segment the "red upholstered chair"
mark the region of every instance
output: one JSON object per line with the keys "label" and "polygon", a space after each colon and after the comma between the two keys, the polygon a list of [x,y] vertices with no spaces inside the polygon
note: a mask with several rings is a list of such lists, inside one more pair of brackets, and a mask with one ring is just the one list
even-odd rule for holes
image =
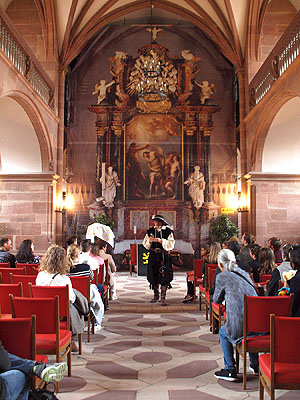
{"label": "red upholstered chair", "polygon": [[207,270],[208,264],[205,264],[205,277],[203,281],[202,282],[202,286],[200,283],[199,288],[199,310],[201,310],[202,304],[202,298],[204,301],[205,304],[206,292],[208,289],[208,278],[207,280],[208,272],[208,268]]}
{"label": "red upholstered chair", "polygon": [[[292,311],[293,299],[293,294],[290,296],[276,296],[272,297],[250,296],[244,295],[244,315],[243,338],[242,342],[236,346],[236,361],[237,373],[239,369],[239,355],[243,356],[243,388],[246,389],[246,381],[247,377],[246,375],[247,359],[246,361],[247,352],[260,353],[268,353],[270,350],[270,327],[269,322],[270,318],[270,314],[274,314],[277,316],[290,316]],[[247,337],[247,332],[268,333],[267,335],[261,336]]]}
{"label": "red upholstered chair", "polygon": [[35,284],[36,279],[36,275],[19,275],[12,273],[10,274],[11,278],[11,282],[12,284],[14,283],[15,284],[20,282],[22,284],[23,296],[24,297],[30,297],[29,287],[28,284],[30,283]]}
{"label": "red upholstered chair", "polygon": [[36,316],[32,315],[31,317],[26,318],[22,318],[0,319],[0,335],[1,341],[4,347],[9,353],[14,354],[22,358],[34,360],[39,362],[48,363],[48,357],[44,355],[36,355]]}
{"label": "red upholstered chair", "polygon": [[[209,290],[212,288],[215,274],[216,270],[218,266],[215,264],[206,264],[207,274],[204,275],[208,278],[206,278],[208,282],[208,286],[206,291],[205,294],[205,306],[206,316],[206,320],[208,320],[208,316],[210,308],[210,297]],[[212,316],[210,313],[210,326],[212,322]]]}
{"label": "red upholstered chair", "polygon": [[9,296],[11,294],[15,296],[23,296],[22,289],[22,284],[0,284],[0,298],[1,314],[1,318],[3,319],[12,318],[10,303]]}
{"label": "red upholstered chair", "polygon": [[271,274],[260,274],[260,283],[265,283],[271,279]]}
{"label": "red upholstered chair", "polygon": [[10,263],[8,262],[6,263],[0,263],[0,268],[10,268]]}
{"label": "red upholstered chair", "polygon": [[[70,330],[70,310],[69,289],[69,285],[63,286],[39,286],[29,283],[29,290],[31,298],[55,298],[55,296],[59,296],[59,305],[60,325],[60,329],[66,330]],[[79,350],[79,354],[82,354],[82,334],[79,334],[78,337]]]}
{"label": "red upholstered chair", "polygon": [[[193,265],[194,269],[193,274],[188,275],[188,280],[193,282],[194,284],[194,305],[196,302],[196,298],[197,294],[196,292],[196,288],[199,287],[202,282],[202,268],[203,260],[201,259],[194,259],[193,261]],[[199,307],[201,311],[201,305],[200,292],[199,294]]]}
{"label": "red upholstered chair", "polygon": [[135,266],[137,266],[137,244],[135,243],[131,244],[130,245],[130,275],[132,275],[132,272]]}
{"label": "red upholstered chair", "polygon": [[90,293],[90,277],[88,276],[69,276],[69,279],[70,277],[72,283],[72,287],[80,291],[83,296],[85,296],[88,301],[89,306],[88,323],[88,342],[90,342],[90,334],[91,322],[92,324],[92,332],[94,335],[95,331],[95,320],[94,315],[91,310]]}
{"label": "red upholstered chair", "polygon": [[[59,324],[59,297],[55,295],[55,298],[23,298],[10,295],[11,306],[12,310],[13,318],[24,318],[32,315],[36,315],[36,344],[37,354],[56,354],[56,362],[60,362],[67,355],[68,369],[68,375],[71,376],[71,339],[72,333],[68,330],[61,330]],[[60,389],[57,381],[57,391]]]}
{"label": "red upholstered chair", "polygon": [[25,268],[26,270],[26,274],[31,275],[37,275],[38,271],[39,264],[32,264],[20,263],[16,263],[16,267],[19,268]]}
{"label": "red upholstered chair", "polygon": [[94,276],[92,282],[91,280],[91,284],[95,284],[96,285],[98,284],[99,270],[100,269],[95,269],[97,270],[93,270],[93,272]]}
{"label": "red upholstered chair", "polygon": [[2,275],[2,283],[7,283],[9,284],[11,282],[10,275],[12,273],[20,275],[24,275],[26,274],[26,270],[23,268],[0,268],[0,272]]}
{"label": "red upholstered chair", "polygon": [[300,318],[292,317],[279,317],[272,314],[270,317],[270,354],[264,354],[259,356],[260,371],[259,382],[259,399],[263,400],[264,396],[264,388],[270,396],[271,400],[275,400],[275,389],[296,390],[300,390],[300,346],[298,346],[300,334]]}

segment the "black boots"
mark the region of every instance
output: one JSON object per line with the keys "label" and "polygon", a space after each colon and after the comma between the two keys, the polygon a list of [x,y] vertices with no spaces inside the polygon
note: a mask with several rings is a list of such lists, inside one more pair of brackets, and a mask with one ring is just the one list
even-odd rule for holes
{"label": "black boots", "polygon": [[153,290],[154,292],[154,296],[152,300],[151,299],[150,303],[154,303],[158,301],[159,299],[159,291],[158,289],[159,285],[152,285]]}

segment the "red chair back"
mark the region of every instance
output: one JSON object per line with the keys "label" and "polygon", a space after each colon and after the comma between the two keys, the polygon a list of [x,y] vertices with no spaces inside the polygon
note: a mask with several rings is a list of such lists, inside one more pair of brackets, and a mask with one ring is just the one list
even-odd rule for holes
{"label": "red chair back", "polygon": [[8,352],[24,359],[36,360],[36,345],[35,341],[36,327],[36,319],[35,315],[30,316],[32,317],[24,318],[0,319],[0,336],[2,344]]}
{"label": "red chair back", "polygon": [[1,313],[6,314],[11,314],[11,310],[9,296],[11,294],[15,296],[23,296],[22,289],[22,285],[20,284],[0,284],[0,297]]}
{"label": "red chair back", "polygon": [[20,263],[16,263],[16,267],[19,268],[25,268],[26,270],[26,274],[33,275],[37,275],[38,271],[39,264],[32,264]]}
{"label": "red chair back", "polygon": [[137,246],[134,242],[134,244],[130,244],[130,253],[131,261],[132,265],[137,265]]}
{"label": "red chair back", "polygon": [[244,295],[244,312],[246,328],[246,332],[270,332],[270,315],[274,314],[277,316],[285,316],[287,317],[291,315],[293,302],[293,295],[289,296],[276,296],[272,297],[250,296]]}
{"label": "red chair back", "polygon": [[260,283],[267,283],[265,282],[270,281],[271,277],[271,274],[260,274]]}
{"label": "red chair back", "polygon": [[10,295],[11,306],[13,318],[24,318],[29,317],[32,315],[36,315],[36,334],[59,334],[59,299],[57,295],[55,298],[27,298],[15,297]]}
{"label": "red chair back", "polygon": [[194,266],[194,278],[197,279],[201,278],[202,276],[202,270],[203,260],[201,259],[195,259],[193,260]]}
{"label": "red chair back", "polygon": [[100,269],[95,269],[97,270],[93,270],[94,276],[92,281],[91,282],[91,283],[96,285],[98,284],[99,270]]}
{"label": "red chair back", "polygon": [[274,362],[277,362],[291,364],[298,364],[299,369],[300,351],[300,346],[296,344],[299,342],[300,332],[300,318],[292,317],[282,317],[271,315],[270,321],[271,339],[271,354],[274,353]]}
{"label": "red chair back", "polygon": [[209,275],[208,268],[216,269],[218,265],[216,264],[205,264],[205,284],[202,285],[206,287],[204,288],[208,288],[209,284]]}
{"label": "red chair back", "polygon": [[0,268],[10,268],[10,263],[8,262],[6,263],[0,263]]}
{"label": "red chair back", "polygon": [[84,295],[87,299],[90,304],[90,277],[88,276],[74,277],[76,276],[69,276],[69,279],[70,277],[72,283],[72,287],[80,291],[82,295]]}
{"label": "red chair back", "polygon": [[23,296],[24,297],[30,297],[29,287],[28,284],[30,283],[35,284],[36,279],[36,275],[19,275],[11,273],[11,283],[13,284],[20,283],[22,284]]}
{"label": "red chair back", "polygon": [[212,288],[215,274],[217,267],[217,265],[212,264],[208,264],[208,287],[209,289]]}
{"label": "red chair back", "polygon": [[12,273],[20,275],[24,275],[26,274],[26,270],[23,268],[0,268],[0,272],[2,275],[2,283],[8,283],[8,285],[11,281],[10,274]]}
{"label": "red chair back", "polygon": [[98,283],[104,285],[104,276],[105,276],[104,272],[105,268],[105,264],[101,264],[99,265],[98,274]]}
{"label": "red chair back", "polygon": [[63,286],[40,286],[29,284],[29,290],[31,298],[55,298],[55,296],[59,296],[59,312],[60,318],[66,318],[67,322],[67,329],[70,330],[70,312],[69,289],[69,285]]}

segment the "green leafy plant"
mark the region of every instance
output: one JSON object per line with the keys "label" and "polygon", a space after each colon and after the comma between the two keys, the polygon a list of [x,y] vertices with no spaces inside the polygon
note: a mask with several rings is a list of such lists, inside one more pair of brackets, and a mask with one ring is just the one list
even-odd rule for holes
{"label": "green leafy plant", "polygon": [[94,223],[98,223],[109,226],[112,230],[115,224],[114,223],[114,222],[109,219],[106,215],[106,214],[103,213],[99,215],[98,216],[94,215],[94,218],[92,222],[88,224],[90,225]]}
{"label": "green leafy plant", "polygon": [[229,240],[231,236],[237,236],[239,231],[238,227],[231,221],[227,215],[219,215],[211,224],[211,232],[215,242],[216,240],[222,244],[225,241]]}

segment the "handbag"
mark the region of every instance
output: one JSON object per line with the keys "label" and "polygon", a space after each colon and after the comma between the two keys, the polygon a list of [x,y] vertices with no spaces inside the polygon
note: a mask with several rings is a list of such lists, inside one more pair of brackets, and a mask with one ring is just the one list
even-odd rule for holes
{"label": "handbag", "polygon": [[58,399],[55,393],[55,386],[52,382],[52,384],[54,387],[54,389],[53,390],[49,390],[48,385],[49,387],[49,384],[44,386],[43,388],[39,388],[34,390],[30,390],[28,399],[31,400],[58,400]]}

